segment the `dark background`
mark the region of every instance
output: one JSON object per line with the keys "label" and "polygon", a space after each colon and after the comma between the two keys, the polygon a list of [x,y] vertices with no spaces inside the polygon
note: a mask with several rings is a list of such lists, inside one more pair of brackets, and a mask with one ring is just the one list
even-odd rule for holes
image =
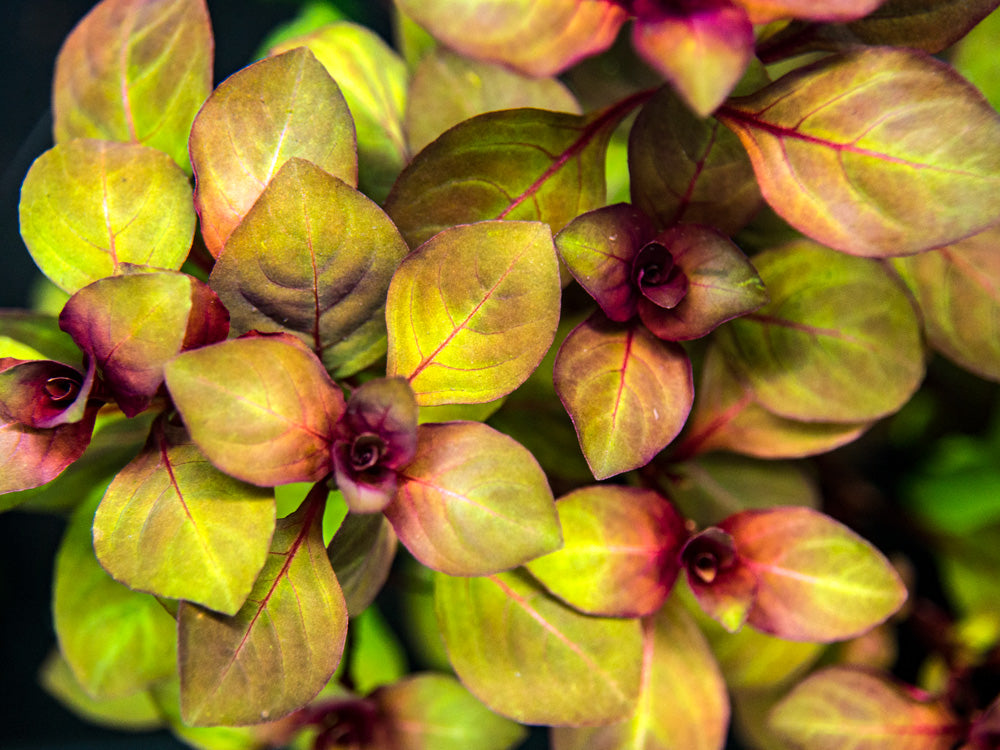
{"label": "dark background", "polygon": [[[61,517],[16,511],[0,514],[0,747],[4,750],[110,750],[141,747],[145,750],[163,750],[186,747],[165,732],[135,735],[106,731],[77,719],[40,688],[37,681],[37,670],[55,643],[50,607],[53,560],[65,523]],[[55,58],[63,39],[94,3],[90,0],[0,0],[0,187],[0,308],[24,307],[37,271],[19,236],[17,214],[20,184],[34,159],[51,146],[50,90]],[[250,62],[263,37],[276,25],[295,16],[303,0],[207,0],[216,38],[215,75],[216,83]],[[378,0],[345,0],[339,4],[354,14],[366,14],[383,23],[379,30],[385,32],[385,13]]]}

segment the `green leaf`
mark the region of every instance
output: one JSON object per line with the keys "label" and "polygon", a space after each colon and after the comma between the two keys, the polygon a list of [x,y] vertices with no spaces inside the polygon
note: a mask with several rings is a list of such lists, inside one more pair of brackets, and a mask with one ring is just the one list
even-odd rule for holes
{"label": "green leaf", "polygon": [[352,689],[362,696],[367,695],[380,686],[389,685],[403,678],[408,672],[406,656],[403,647],[378,609],[372,605],[351,621],[351,642],[348,654],[349,663],[347,671]]}
{"label": "green leaf", "polygon": [[847,639],[861,634],[884,621],[901,607],[907,597],[906,588],[890,563],[879,551],[847,527],[812,509],[801,507],[743,511],[728,518],[719,526],[732,536],[741,565],[750,569],[758,579],[755,598],[746,621],[754,627],[786,639],[823,642]]}
{"label": "green leaf", "polygon": [[194,120],[189,148],[197,182],[195,201],[201,222],[201,231],[208,250],[217,257],[232,232],[285,161],[294,156],[306,159],[352,186],[357,184],[356,142],[351,114],[336,83],[308,49],[301,48],[257,62],[230,77],[215,90]]}
{"label": "green leaf", "polygon": [[477,115],[492,111],[531,107],[553,111],[579,114],[579,105],[568,89],[555,78],[541,78],[523,75],[501,65],[463,56],[443,48],[438,48],[423,58],[414,73],[409,92],[409,105],[406,112],[405,131],[411,151],[416,154],[451,127]]}
{"label": "green leaf", "polygon": [[994,197],[1000,184],[1000,118],[979,93],[949,66],[917,51],[887,48],[867,48],[831,56],[793,72],[750,97],[731,100],[716,115],[739,136],[750,155],[764,198],[786,221],[819,242],[850,254],[877,257],[911,254],[954,242],[999,221],[1000,213]]}
{"label": "green leaf", "polygon": [[808,677],[772,709],[769,722],[772,729],[796,748],[812,750],[949,750],[962,735],[961,723],[941,701],[920,701],[886,678],[855,668],[831,667]]}
{"label": "green leaf", "polygon": [[435,595],[439,624],[452,665],[465,686],[490,708],[521,723],[561,725],[590,725],[624,720],[635,710],[640,691],[642,660],[642,638],[639,620],[586,616],[559,602],[523,573],[517,571],[484,578],[458,578],[438,574]]}
{"label": "green leaf", "polygon": [[643,666],[642,689],[636,711],[628,721],[604,727],[588,728],[569,728],[557,727],[553,729],[553,750],[607,750],[630,748],[637,750],[720,750],[724,747],[729,721],[729,702],[726,685],[705,639],[695,622],[676,598],[672,597],[655,616],[643,620]]}
{"label": "green leaf", "polygon": [[285,40],[270,50],[273,55],[304,45],[312,52],[339,86],[353,118],[357,139],[360,188],[377,201],[382,201],[408,158],[403,131],[403,117],[407,107],[407,71],[404,61],[373,31],[362,26],[346,22],[329,24],[309,34]]}
{"label": "green leaf", "polygon": [[219,469],[241,480],[264,486],[294,482],[317,481],[331,471],[330,443],[334,425],[344,410],[343,394],[329,379],[321,363],[295,338],[279,334],[232,340],[185,352],[167,364],[165,371],[166,385],[195,443]]}
{"label": "green leaf", "polygon": [[719,329],[716,339],[729,365],[748,385],[754,399],[774,414],[790,419],[811,422],[856,423],[885,416],[899,409],[919,386],[925,369],[918,321],[913,306],[897,280],[877,261],[852,257],[803,241],[756,255],[753,260],[771,298],[762,308]]}
{"label": "green leaf", "polygon": [[204,0],[104,0],[96,5],[67,37],[57,59],[53,89],[54,134],[57,143],[77,138],[92,138],[148,145],[166,153],[187,172],[191,173],[187,145],[193,119],[212,89],[213,42],[210,20]]}
{"label": "green leaf", "polygon": [[80,366],[82,359],[81,352],[71,338],[58,327],[58,317],[39,312],[24,310],[7,309],[0,311],[0,358],[12,358],[25,360],[38,359],[52,360],[73,366]]}
{"label": "green leaf", "polygon": [[597,312],[573,331],[562,345],[554,366],[554,380],[557,392],[573,421],[586,459],[595,477],[602,479],[643,466],[668,445],[681,430],[690,410],[693,397],[691,366],[686,354],[678,344],[661,341],[639,324],[615,324]]}
{"label": "green leaf", "polygon": [[605,160],[608,141],[617,124],[642,98],[630,98],[604,111],[585,116],[533,109],[519,109],[481,114],[454,127],[421,151],[401,174],[384,205],[411,248],[416,248],[441,230],[457,225],[492,219],[538,220],[548,223],[554,233],[579,214],[605,205]]}
{"label": "green leaf", "polygon": [[527,734],[523,727],[488,710],[453,677],[441,674],[425,673],[415,675],[379,691],[374,696],[386,725],[391,747],[397,750],[503,750],[518,746]]}
{"label": "green leaf", "polygon": [[559,547],[561,536],[554,502],[546,477],[530,453],[510,438],[479,422],[455,422],[418,426],[417,455],[400,473],[397,494],[384,512],[402,543],[426,566],[452,575],[483,575],[512,568]]}
{"label": "green leaf", "polygon": [[132,588],[165,597],[194,602],[225,614],[234,614],[241,608],[267,556],[275,523],[273,493],[244,483],[219,472],[184,435],[169,435],[161,421],[155,424],[148,446],[111,482],[94,518],[94,545],[99,561],[116,579]]}
{"label": "green leaf", "polygon": [[235,727],[231,726],[201,727],[190,726],[184,723],[180,711],[180,684],[176,673],[171,679],[156,684],[151,691],[161,715],[169,723],[171,732],[184,744],[198,750],[264,750],[272,744],[266,741],[269,724],[256,727]]}
{"label": "green leaf", "polygon": [[[956,29],[960,36],[964,36],[956,46],[951,57],[952,63],[959,72],[982,91],[995,110],[1000,108],[1000,88],[997,75],[1000,71],[1000,62],[993,53],[992,43],[1000,29],[1000,13],[994,10],[1000,3],[996,0],[951,0],[946,3],[934,3],[927,0],[910,0],[913,4],[928,5],[932,14],[936,5],[946,6],[953,14],[966,22]],[[968,28],[987,11],[992,12],[968,32]],[[901,3],[905,0],[894,0]]]}
{"label": "green leaf", "polygon": [[353,188],[308,161],[291,157],[278,171],[228,241],[213,270],[210,283],[230,311],[235,331],[242,333],[252,330],[292,333],[304,341],[335,376],[345,376],[362,369],[385,352],[384,304],[391,276],[408,249],[390,220],[375,203]]}
{"label": "green leaf", "polygon": [[181,683],[181,712],[185,723],[196,726],[253,724],[280,718],[305,705],[324,687],[339,663],[344,646],[347,627],[347,612],[342,594],[326,554],[321,529],[324,492],[308,500],[299,511],[278,523],[269,557],[244,607],[235,615],[228,618],[183,601],[178,614],[179,664]]}
{"label": "green leaf", "polygon": [[119,272],[123,263],[178,270],[189,253],[196,220],[187,176],[168,156],[148,146],[84,139],[60,143],[36,159],[24,180],[19,207],[21,234],[33,259],[45,275],[66,292],[73,293],[92,282]]}
{"label": "green leaf", "polygon": [[153,683],[169,676],[176,669],[174,620],[153,596],[133,591],[112,579],[96,559],[91,536],[94,513],[104,488],[99,485],[88,492],[89,498],[74,512],[56,556],[53,601],[54,625],[60,648],[77,681],[86,693],[95,699],[120,698],[142,692]]}
{"label": "green leaf", "polygon": [[560,72],[578,60],[604,50],[610,45],[627,17],[625,9],[610,0],[582,3],[577,0],[517,0],[500,4],[486,0],[401,0],[399,4],[402,10],[447,46],[471,57],[500,62],[533,76],[547,76]]}
{"label": "green leaf", "polygon": [[390,523],[379,513],[353,514],[349,513],[337,530],[328,547],[329,559],[344,593],[349,615],[357,617],[369,607],[387,580],[398,546],[398,540]]}
{"label": "green leaf", "polygon": [[956,244],[910,257],[894,259],[893,264],[900,272],[914,296],[921,311],[924,328],[928,341],[933,348],[961,366],[984,378],[1000,381],[1000,342],[993,333],[1000,325],[1000,261],[995,250],[1000,237],[1000,228],[992,228]]}
{"label": "green leaf", "polygon": [[564,541],[562,548],[527,563],[527,570],[552,593],[570,605],[588,614],[622,617],[644,616],[655,613],[667,598],[679,572],[679,553],[687,534],[683,519],[667,500],[654,491],[631,487],[608,485],[596,485],[576,490],[560,498],[556,504]]}
{"label": "green leaf", "polygon": [[761,205],[762,200],[751,164],[737,137],[714,118],[703,119],[696,116],[667,88],[663,88],[643,107],[630,131],[628,153],[631,197],[637,207],[666,227],[680,222],[695,223],[713,227],[730,235],[745,226]]}
{"label": "green leaf", "polygon": [[559,319],[560,287],[555,250],[548,227],[537,222],[495,221],[457,227],[444,231],[406,257],[389,286],[386,316],[389,337],[387,375],[407,377],[420,405],[492,402],[520,386],[538,365],[553,340]]}

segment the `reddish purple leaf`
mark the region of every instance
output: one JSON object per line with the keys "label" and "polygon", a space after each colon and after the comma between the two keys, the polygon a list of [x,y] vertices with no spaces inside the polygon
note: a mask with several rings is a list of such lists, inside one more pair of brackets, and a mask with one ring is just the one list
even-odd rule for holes
{"label": "reddish purple leaf", "polygon": [[54,479],[79,458],[90,443],[97,412],[97,407],[88,408],[81,420],[49,429],[32,428],[18,422],[0,419],[0,493],[19,491],[40,486]]}
{"label": "reddish purple leaf", "polygon": [[22,361],[3,357],[0,361],[0,420],[20,423],[29,428],[45,429],[79,421],[85,412],[93,381],[93,368],[89,369],[86,375],[67,365],[49,360]]}
{"label": "reddish purple leaf", "polygon": [[743,564],[732,536],[719,527],[710,527],[689,539],[682,552],[682,559],[686,570],[687,580],[701,608],[730,632],[737,632],[746,621],[756,597],[758,581],[752,570]]}

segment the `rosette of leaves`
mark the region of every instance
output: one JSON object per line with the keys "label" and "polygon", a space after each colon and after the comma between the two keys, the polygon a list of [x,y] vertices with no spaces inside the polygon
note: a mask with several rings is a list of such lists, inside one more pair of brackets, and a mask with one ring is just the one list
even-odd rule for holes
{"label": "rosette of leaves", "polygon": [[[365,29],[343,21],[282,42],[269,55],[213,86],[211,26],[204,0],[102,0],[68,37],[56,66],[53,146],[28,171],[20,203],[22,237],[41,271],[69,296],[59,314],[0,313],[0,482],[4,508],[61,505],[72,515],[56,561],[54,616],[59,649],[44,669],[47,687],[81,714],[137,728],[165,723],[193,747],[509,748],[522,741],[525,725],[550,725],[553,748],[722,748],[732,719],[758,746],[878,747],[988,747],[997,730],[994,697],[931,693],[849,665],[847,652],[890,630],[908,595],[900,576],[880,550],[825,512],[811,476],[788,460],[828,452],[902,409],[921,385],[928,346],[986,378],[996,379],[997,265],[989,254],[999,221],[1000,116],[946,63],[926,55],[959,38],[995,5],[844,0],[822,4],[780,0],[429,0],[397,2],[400,53]],[[665,82],[652,90],[614,79],[588,113],[555,74],[585,82],[588,56],[617,66],[630,45]],[[770,81],[753,56],[777,59],[805,49],[831,51]],[[607,170],[627,174],[629,199],[607,197]],[[411,672],[398,636],[429,658]],[[379,612],[386,602],[407,616],[388,624]],[[771,715],[754,735],[745,717]],[[628,21],[626,50],[610,45]]]}

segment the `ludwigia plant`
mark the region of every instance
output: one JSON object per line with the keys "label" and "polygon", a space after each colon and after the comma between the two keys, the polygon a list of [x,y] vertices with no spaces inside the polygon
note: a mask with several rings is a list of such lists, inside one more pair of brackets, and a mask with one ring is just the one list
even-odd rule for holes
{"label": "ludwigia plant", "polygon": [[[996,29],[995,2],[708,0],[397,0],[397,48],[348,20],[273,42],[270,54],[212,87],[213,38],[205,0],[101,0],[67,38],[56,65],[53,98],[55,146],[38,157],[23,181],[21,235],[37,266],[64,295],[55,309],[0,314],[0,508],[64,508],[69,524],[55,563],[54,622],[59,644],[41,674],[49,690],[78,712],[125,729],[167,726],[194,748],[512,749],[540,724],[555,750],[713,750],[733,739],[750,748],[988,750],[998,739],[1000,440],[964,435],[937,442],[926,418],[928,359],[989,382],[1000,379],[1000,115],[946,58],[974,73],[996,52],[978,31]],[[854,529],[889,539],[879,523],[922,536],[953,592],[935,603],[921,593],[925,568],[889,558]],[[927,467],[913,471],[900,497],[880,496],[859,455],[925,439]],[[897,627],[921,634],[921,670],[893,670]]]}

